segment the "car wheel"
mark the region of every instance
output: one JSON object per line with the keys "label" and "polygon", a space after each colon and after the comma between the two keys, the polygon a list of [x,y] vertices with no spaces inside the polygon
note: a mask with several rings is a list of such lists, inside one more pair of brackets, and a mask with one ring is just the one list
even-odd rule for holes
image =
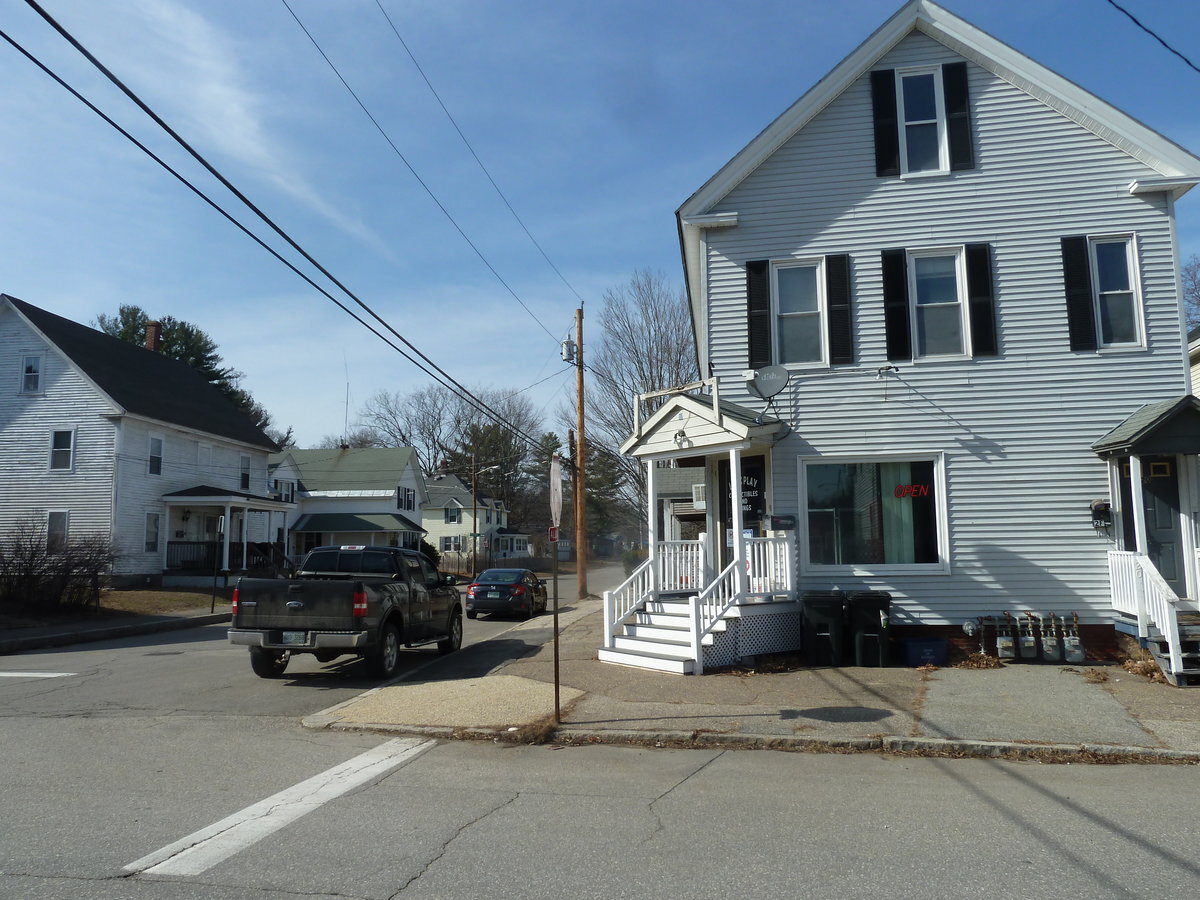
{"label": "car wheel", "polygon": [[446,654],[456,651],[461,647],[463,632],[462,611],[457,606],[450,616],[448,637],[437,644],[439,653]]}
{"label": "car wheel", "polygon": [[378,645],[370,654],[367,659],[369,669],[374,678],[389,679],[395,675],[399,667],[400,655],[400,632],[394,623],[388,623],[383,627]]}
{"label": "car wheel", "polygon": [[466,612],[467,618],[472,620],[477,618],[478,613],[474,610],[470,610]]}
{"label": "car wheel", "polygon": [[536,599],[531,596],[529,600],[529,604],[525,616],[526,620],[534,618],[538,613],[538,609]]}
{"label": "car wheel", "polygon": [[278,678],[283,675],[290,660],[291,651],[281,651],[258,647],[250,647],[250,654],[251,665],[255,674],[263,678]]}

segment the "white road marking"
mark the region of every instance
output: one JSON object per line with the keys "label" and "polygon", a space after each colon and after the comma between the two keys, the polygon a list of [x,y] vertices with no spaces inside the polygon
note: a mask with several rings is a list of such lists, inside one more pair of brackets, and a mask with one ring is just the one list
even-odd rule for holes
{"label": "white road marking", "polygon": [[408,763],[435,744],[432,740],[410,739],[393,739],[326,771],[293,786],[125,866],[124,871],[155,875],[197,875],[280,829],[331,800],[393,769]]}
{"label": "white road marking", "polygon": [[0,677],[33,678],[47,678],[70,677],[77,673],[61,672],[22,672],[0,671]]}

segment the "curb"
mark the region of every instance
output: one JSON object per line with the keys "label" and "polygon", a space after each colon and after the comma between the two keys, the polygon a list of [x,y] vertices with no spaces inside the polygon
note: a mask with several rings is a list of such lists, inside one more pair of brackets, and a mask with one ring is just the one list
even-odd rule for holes
{"label": "curb", "polygon": [[147,622],[102,627],[78,631],[71,631],[0,639],[0,656],[29,650],[59,647],[114,639],[118,638],[198,627],[229,622],[232,615],[228,612],[193,616],[176,617]]}

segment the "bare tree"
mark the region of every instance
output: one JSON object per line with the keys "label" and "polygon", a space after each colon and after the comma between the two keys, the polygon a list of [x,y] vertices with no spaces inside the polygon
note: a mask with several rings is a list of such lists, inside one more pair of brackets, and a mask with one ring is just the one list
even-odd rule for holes
{"label": "bare tree", "polygon": [[[639,504],[644,502],[645,472],[636,461],[619,455],[618,448],[630,435],[634,427],[633,403],[635,395],[693,382],[700,378],[691,321],[685,293],[669,282],[663,273],[638,269],[624,285],[606,290],[591,341],[585,340],[584,361],[590,373],[585,390],[588,443],[610,457],[620,468],[633,495],[630,500]],[[568,408],[559,412],[565,426],[573,427],[575,406],[573,394]]]}
{"label": "bare tree", "polygon": [[357,428],[344,435],[328,434],[323,437],[314,445],[312,449],[336,449],[341,448],[354,449],[378,447],[386,446],[378,438],[374,432],[365,428]]}
{"label": "bare tree", "polygon": [[1200,255],[1194,254],[1183,264],[1181,270],[1184,306],[1187,326],[1190,330],[1200,325]]}

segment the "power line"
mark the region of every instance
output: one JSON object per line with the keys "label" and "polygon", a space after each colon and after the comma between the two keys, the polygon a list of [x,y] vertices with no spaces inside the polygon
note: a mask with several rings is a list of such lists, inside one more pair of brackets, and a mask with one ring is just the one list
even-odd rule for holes
{"label": "power line", "polygon": [[1178,57],[1191,68],[1200,74],[1200,68],[1182,53],[1171,46],[1161,37],[1155,32],[1140,21],[1130,12],[1113,0],[1107,0],[1108,3],[1127,17],[1138,27],[1157,41],[1167,50]]}
{"label": "power line", "polygon": [[[505,422],[501,415],[482,401],[423,353],[322,265],[210,163],[167,123],[34,0],[26,0],[26,3],[120,90],[213,176],[290,246],[391,334],[412,351],[448,382],[445,386],[453,385],[461,397],[481,412],[532,445],[537,443],[534,439]],[[5,34],[6,39],[32,60],[37,61]],[[418,364],[422,371],[436,378],[431,372]],[[39,67],[50,74],[47,68],[38,63]],[[53,75],[61,85],[66,83]],[[321,292],[326,296],[333,299],[326,291]],[[346,312],[345,306],[335,301]]]}
{"label": "power line", "polygon": [[500,198],[533,244],[554,272],[582,304],[584,300],[578,292],[557,267],[523,221],[498,185],[434,87],[426,73],[405,41],[391,17],[384,8],[380,0],[375,0],[376,4],[417,70],[467,148]]}
{"label": "power line", "polygon": [[400,150],[360,98],[286,0],[281,2],[340,81],[401,161],[449,221],[488,269],[508,292],[547,334],[554,340],[554,336],[499,273],[478,247],[471,239]]}

